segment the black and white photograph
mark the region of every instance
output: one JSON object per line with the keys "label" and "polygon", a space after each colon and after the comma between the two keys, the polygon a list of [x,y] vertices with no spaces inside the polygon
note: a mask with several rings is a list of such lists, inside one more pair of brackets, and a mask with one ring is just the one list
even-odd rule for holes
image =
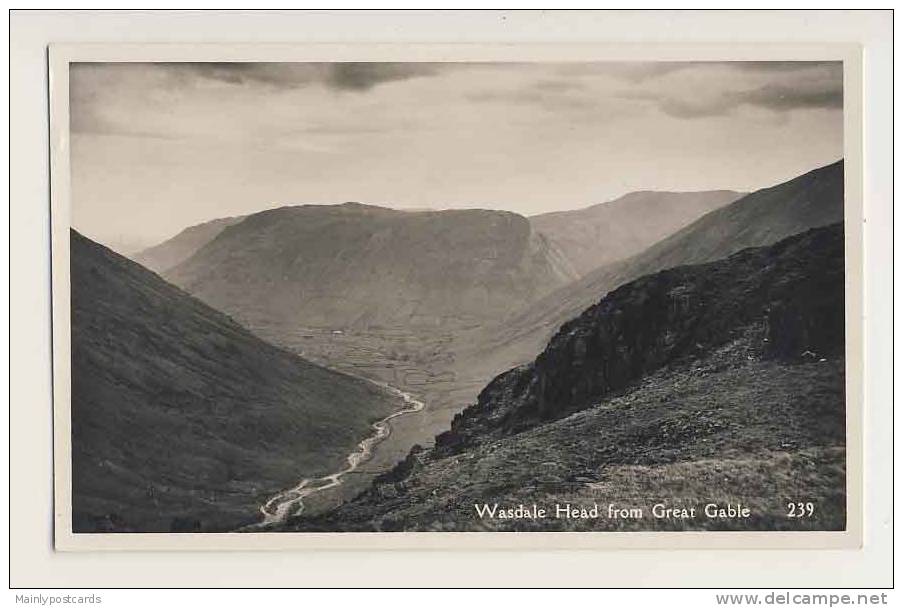
{"label": "black and white photograph", "polygon": [[73,536],[162,534],[652,532],[845,532],[852,528],[848,447],[844,64],[842,60],[682,61],[74,61],[66,63],[69,218],[62,241],[68,252],[66,308],[69,346],[63,512]]}
{"label": "black and white photograph", "polygon": [[349,603],[371,607],[482,603],[700,606],[894,606],[896,467],[894,411],[894,28],[890,9],[609,8],[575,9],[307,8],[303,3],[282,8],[13,9],[9,11],[9,248],[9,276],[8,539],[10,605],[272,606]]}

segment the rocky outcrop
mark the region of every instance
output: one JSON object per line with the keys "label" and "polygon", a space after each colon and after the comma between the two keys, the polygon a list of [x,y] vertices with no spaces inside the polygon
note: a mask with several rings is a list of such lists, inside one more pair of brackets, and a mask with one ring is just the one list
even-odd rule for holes
{"label": "rocky outcrop", "polygon": [[790,360],[806,357],[826,357],[842,354],[844,346],[844,269],[842,225],[838,224],[794,236],[770,247],[745,250],[721,261],[695,266],[678,267],[639,279],[616,289],[577,318],[563,325],[534,362],[511,370],[495,378],[479,395],[478,402],[454,418],[451,430],[437,437],[437,450],[450,454],[482,440],[518,432],[588,407],[658,369],[695,359],[744,334],[751,335],[750,357]]}

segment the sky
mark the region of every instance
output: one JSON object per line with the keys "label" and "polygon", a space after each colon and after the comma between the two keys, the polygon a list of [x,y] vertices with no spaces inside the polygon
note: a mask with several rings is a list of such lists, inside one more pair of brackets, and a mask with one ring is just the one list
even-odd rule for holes
{"label": "sky", "polygon": [[288,204],[362,202],[402,209],[491,208],[531,215],[601,203],[635,190],[691,191],[717,189],[749,191],[775,184],[843,157],[842,64],[838,62],[607,62],[583,63],[78,63],[70,67],[70,103],[72,224],[84,234],[127,254],[169,238],[185,227],[214,218],[239,215]]}

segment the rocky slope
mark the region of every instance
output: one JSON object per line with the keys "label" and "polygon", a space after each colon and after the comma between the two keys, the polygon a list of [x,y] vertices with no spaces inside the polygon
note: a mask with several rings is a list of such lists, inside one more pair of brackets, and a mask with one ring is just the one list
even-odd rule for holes
{"label": "rocky slope", "polygon": [[600,267],[574,282],[556,290],[496,326],[460,339],[462,358],[480,362],[480,366],[497,372],[533,359],[559,327],[618,286],[642,276],[679,265],[704,263],[722,258],[748,247],[766,246],[809,229],[843,221],[844,196],[843,161],[838,161],[781,184],[754,192],[710,213],[633,257]]}
{"label": "rocky slope", "polygon": [[216,237],[227,227],[235,224],[243,220],[244,216],[215,219],[204,223],[188,227],[175,236],[163,242],[142,251],[131,257],[140,264],[158,273],[163,273],[187,259],[198,250]]}
{"label": "rocky slope", "polygon": [[[563,326],[534,361],[495,378],[428,451],[416,447],[406,460],[353,501],[323,516],[293,520],[288,529],[413,530],[842,529],[845,524],[844,285],[843,228],[837,223],[783,240],[770,247],[747,249],[721,261],[666,270],[625,284]],[[474,504],[538,504],[553,507],[559,503],[617,505],[643,509],[643,518],[509,519],[479,518]],[[653,503],[702,508],[706,501],[742,503],[752,508],[750,518],[650,518]],[[787,518],[786,503],[804,499],[815,503],[815,514],[804,519]]]}
{"label": "rocky slope", "polygon": [[530,222],[536,231],[545,236],[558,248],[577,274],[583,275],[601,266],[635,255],[707,213],[735,201],[743,193],[723,191],[682,192],[644,191],[631,193],[611,201],[577,210],[547,213],[530,217]]}
{"label": "rocky slope", "polygon": [[73,231],[71,235],[72,323],[72,405],[73,527],[76,532],[107,531],[136,531],[147,532],[228,530],[257,519],[257,507],[270,495],[297,482],[302,477],[337,470],[358,441],[370,433],[370,423],[402,407],[402,403],[366,382],[319,367],[258,339],[236,323],[147,270]]}
{"label": "rocky slope", "polygon": [[351,203],[340,205],[286,207],[257,213],[226,229],[187,260],[166,273],[166,278],[213,306],[253,325],[265,323],[294,327],[362,328],[395,326],[412,327],[467,327],[502,317],[575,278],[556,262],[556,255],[544,238],[534,233],[525,217],[506,212],[473,210],[407,212]]}
{"label": "rocky slope", "polygon": [[616,289],[578,317],[564,324],[535,361],[498,376],[480,394],[477,405],[455,418],[450,432],[436,438],[442,449],[457,449],[494,435],[515,433],[545,421],[559,418],[598,402],[599,397],[621,390],[646,375],[678,360],[699,358],[749,330],[761,335],[761,356],[771,359],[794,359],[808,350],[820,357],[843,355],[844,316],[843,233],[839,225],[831,228],[810,231],[767,248],[747,249],[723,261],[696,266],[681,266],[643,277]]}

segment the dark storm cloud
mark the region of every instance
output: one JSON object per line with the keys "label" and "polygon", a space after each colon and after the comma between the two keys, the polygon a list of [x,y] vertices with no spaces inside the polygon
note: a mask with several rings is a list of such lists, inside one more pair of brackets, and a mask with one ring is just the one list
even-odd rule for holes
{"label": "dark storm cloud", "polygon": [[382,62],[364,63],[208,63],[168,64],[168,67],[186,79],[193,77],[235,85],[257,84],[284,89],[291,89],[318,83],[339,91],[367,91],[383,83],[433,75],[440,71],[440,64],[430,63],[386,63]]}

